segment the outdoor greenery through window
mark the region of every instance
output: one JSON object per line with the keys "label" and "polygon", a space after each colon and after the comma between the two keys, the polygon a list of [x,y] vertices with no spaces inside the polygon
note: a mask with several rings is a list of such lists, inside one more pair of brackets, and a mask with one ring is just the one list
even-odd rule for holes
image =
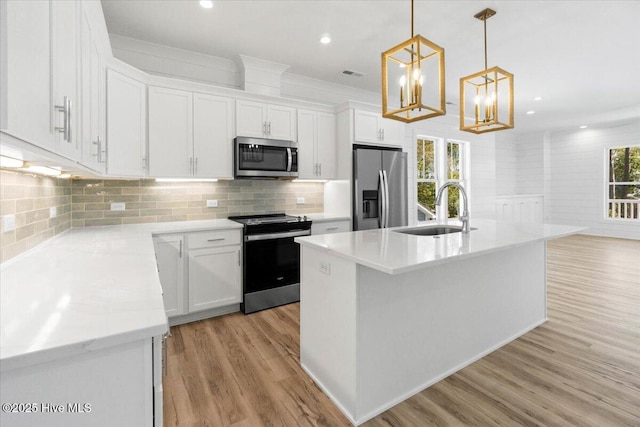
{"label": "outdoor greenery through window", "polygon": [[640,145],[615,148],[608,149],[608,181],[607,214],[608,218],[636,220],[640,219]]}
{"label": "outdoor greenery through window", "polygon": [[[435,202],[437,191],[447,180],[459,182],[464,186],[462,152],[462,143],[453,141],[447,141],[437,138],[418,137],[416,144],[417,151],[416,153],[418,220],[422,221],[436,219],[436,207]],[[459,208],[459,190],[452,188],[447,189],[448,197],[446,201],[448,218],[457,217]]]}

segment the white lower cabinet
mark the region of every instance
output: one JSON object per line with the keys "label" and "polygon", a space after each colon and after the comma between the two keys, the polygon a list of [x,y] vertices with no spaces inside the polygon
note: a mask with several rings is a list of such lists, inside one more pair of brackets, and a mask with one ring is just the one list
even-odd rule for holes
{"label": "white lower cabinet", "polygon": [[347,232],[351,231],[350,228],[350,220],[346,219],[335,219],[337,220],[315,221],[312,222],[311,235],[329,234],[334,233]]}
{"label": "white lower cabinet", "polygon": [[190,312],[195,311],[220,307],[242,302],[241,273],[241,250],[239,245],[190,250],[188,259],[189,283],[189,300],[188,307]]}
{"label": "white lower cabinet", "polygon": [[16,411],[3,410],[0,414],[0,425],[16,427],[44,426],[59,427],[76,425],[105,427],[112,426],[133,426],[162,427],[162,381],[163,363],[162,336],[146,338],[107,347],[98,346],[90,350],[49,361],[1,372],[0,391],[3,404],[16,404]]}
{"label": "white lower cabinet", "polygon": [[153,238],[159,275],[163,290],[163,298],[166,314],[169,317],[185,314],[184,297],[185,292],[184,261],[183,255],[184,243],[184,238],[182,234],[175,235],[158,235]]}
{"label": "white lower cabinet", "polygon": [[241,266],[242,260],[241,229],[227,229],[176,234],[154,235],[154,245],[167,317],[186,316],[200,311],[235,305],[242,302],[242,285]]}

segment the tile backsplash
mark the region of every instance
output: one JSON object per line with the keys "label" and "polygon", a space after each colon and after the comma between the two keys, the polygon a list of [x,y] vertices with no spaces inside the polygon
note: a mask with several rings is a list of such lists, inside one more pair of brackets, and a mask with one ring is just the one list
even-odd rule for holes
{"label": "tile backsplash", "polygon": [[[323,212],[324,187],[322,183],[267,180],[243,180],[208,182],[159,182],[149,179],[119,180],[105,179],[60,179],[5,170],[0,171],[0,262],[4,262],[73,227],[225,218],[232,215],[284,212],[295,215]],[[111,210],[111,203],[124,203],[124,210]],[[206,207],[207,200],[217,200],[217,207]],[[5,231],[5,223],[14,222],[16,228]],[[55,208],[55,217],[51,217],[51,208]],[[12,215],[14,221],[4,221]],[[304,199],[304,203],[298,203],[299,199]]]}
{"label": "tile backsplash", "polygon": [[[32,248],[71,227],[71,200],[72,182],[68,179],[60,179],[4,170],[0,170],[0,215],[2,219],[0,226],[1,230],[0,241],[0,263],[10,259],[27,250]],[[4,226],[13,221],[15,228],[6,230]],[[55,208],[55,217],[51,217],[51,208]]]}
{"label": "tile backsplash", "polygon": [[[210,182],[158,182],[148,179],[126,180],[108,180],[74,179],[72,183],[72,223],[73,227],[210,219],[225,218],[231,215],[284,212],[296,215],[323,212],[323,183],[268,180],[241,180]],[[125,210],[111,210],[111,203],[125,203]],[[218,207],[206,207],[206,200],[217,200]],[[304,198],[304,203],[298,203],[298,198]]]}

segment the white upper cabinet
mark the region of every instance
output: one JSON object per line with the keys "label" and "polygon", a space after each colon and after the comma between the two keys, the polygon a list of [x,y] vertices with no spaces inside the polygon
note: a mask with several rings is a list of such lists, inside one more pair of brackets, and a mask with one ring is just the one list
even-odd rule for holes
{"label": "white upper cabinet", "polygon": [[52,119],[50,62],[51,54],[50,1],[34,1],[0,1],[0,27],[3,33],[0,45],[0,62],[3,68],[0,74],[0,130],[22,140],[52,151],[54,140],[52,133]]}
{"label": "white upper cabinet", "polygon": [[233,178],[232,165],[233,99],[153,86],[149,88],[149,166],[150,176],[157,177],[187,178],[191,177],[206,178]]}
{"label": "white upper cabinet", "polygon": [[297,115],[298,133],[299,178],[308,179],[330,179],[335,178],[336,164],[336,135],[335,114],[299,109]]}
{"label": "white upper cabinet", "polygon": [[294,108],[251,101],[241,100],[236,101],[236,136],[289,140],[296,141],[296,109]]}
{"label": "white upper cabinet", "polygon": [[82,109],[81,126],[81,140],[82,152],[81,163],[86,166],[101,173],[105,173],[106,167],[105,114],[105,70],[102,57],[95,32],[92,26],[86,9],[83,7],[80,26],[81,54],[81,105]]}
{"label": "white upper cabinet", "polygon": [[107,75],[107,169],[109,175],[126,177],[130,176],[135,177],[145,176],[146,170],[146,84],[112,70],[108,70]]}
{"label": "white upper cabinet", "polygon": [[354,110],[354,141],[362,143],[388,145],[402,145],[402,132],[403,128],[401,123],[390,119],[384,119],[380,114],[366,111]]}
{"label": "white upper cabinet", "polygon": [[185,177],[192,176],[195,168],[195,160],[192,153],[193,143],[193,98],[191,92],[150,86],[148,90],[149,150],[149,174],[153,177]]}
{"label": "white upper cabinet", "polygon": [[73,160],[80,160],[81,148],[80,126],[81,116],[79,89],[79,60],[80,54],[79,41],[80,3],[74,0],[67,1],[53,1],[51,9],[52,17],[52,57],[53,97],[55,148],[57,153]]}
{"label": "white upper cabinet", "polygon": [[232,98],[193,93],[193,109],[194,113],[193,128],[193,156],[195,160],[195,167],[194,176],[202,178],[233,178],[233,134],[234,102]]}

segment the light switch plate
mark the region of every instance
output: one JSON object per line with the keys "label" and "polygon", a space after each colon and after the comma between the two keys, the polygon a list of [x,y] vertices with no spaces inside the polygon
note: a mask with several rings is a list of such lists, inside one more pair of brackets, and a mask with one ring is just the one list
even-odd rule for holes
{"label": "light switch plate", "polygon": [[124,211],[125,209],[125,203],[111,203],[111,211]]}
{"label": "light switch plate", "polygon": [[218,200],[207,200],[206,203],[206,207],[215,208],[213,207],[218,207]]}
{"label": "light switch plate", "polygon": [[3,217],[3,231],[6,232],[14,230],[16,226],[15,225],[15,215],[7,215]]}
{"label": "light switch plate", "polygon": [[57,207],[50,207],[49,212],[50,219],[51,218],[55,218],[57,215]]}
{"label": "light switch plate", "polygon": [[297,200],[297,204],[304,204],[305,202],[305,198],[303,197],[298,197]]}

